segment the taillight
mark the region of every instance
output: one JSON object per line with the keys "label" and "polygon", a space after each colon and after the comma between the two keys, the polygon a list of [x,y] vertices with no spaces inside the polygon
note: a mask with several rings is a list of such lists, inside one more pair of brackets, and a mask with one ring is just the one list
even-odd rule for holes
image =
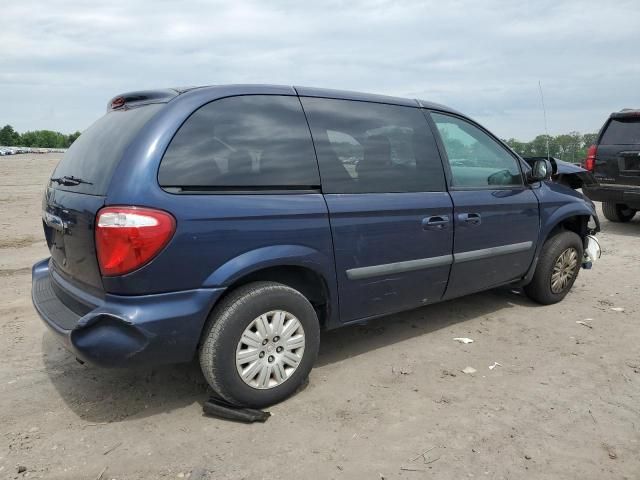
{"label": "taillight", "polygon": [[587,171],[593,172],[595,168],[596,159],[597,151],[597,145],[591,145],[588,149],[584,167]]}
{"label": "taillight", "polygon": [[103,276],[110,276],[122,275],[139,268],[154,258],[169,241],[175,232],[176,224],[174,217],[166,212],[148,208],[138,207],[105,207],[98,212],[96,221],[95,236],[98,262]]}
{"label": "taillight", "polygon": [[124,106],[125,104],[126,103],[124,98],[122,97],[115,97],[111,102],[111,109],[116,109]]}

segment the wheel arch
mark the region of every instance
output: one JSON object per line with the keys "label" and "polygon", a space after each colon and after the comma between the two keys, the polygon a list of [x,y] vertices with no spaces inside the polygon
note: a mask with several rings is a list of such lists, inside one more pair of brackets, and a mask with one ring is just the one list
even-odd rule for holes
{"label": "wheel arch", "polygon": [[596,230],[599,230],[599,220],[594,206],[581,202],[571,202],[556,209],[551,213],[547,215],[542,211],[541,225],[537,253],[542,249],[543,243],[560,229],[572,231],[579,235],[583,239],[589,232],[588,223],[593,216],[596,223]]}
{"label": "wheel arch", "polygon": [[589,222],[592,217],[596,220],[597,226],[597,230],[599,230],[599,223],[595,209],[590,209],[585,205],[568,204],[558,209],[545,219],[543,218],[535,254],[532,262],[527,273],[523,279],[516,284],[520,286],[528,284],[532,279],[536,269],[537,264],[545,242],[559,231],[566,230],[574,232],[584,241],[589,232]]}
{"label": "wheel arch", "polygon": [[243,285],[257,281],[271,281],[281,283],[297,290],[309,300],[316,310],[321,327],[326,328],[338,323],[337,290],[332,258],[310,247],[298,245],[280,245],[261,248],[246,252],[228,261],[215,270],[207,279],[204,286],[209,287],[224,287],[226,291],[225,295]]}
{"label": "wheel arch", "polygon": [[565,230],[575,232],[582,240],[588,233],[588,225],[591,215],[581,214],[574,215],[569,215],[558,220],[548,232],[545,237],[541,239],[543,243],[549,238],[561,230]]}

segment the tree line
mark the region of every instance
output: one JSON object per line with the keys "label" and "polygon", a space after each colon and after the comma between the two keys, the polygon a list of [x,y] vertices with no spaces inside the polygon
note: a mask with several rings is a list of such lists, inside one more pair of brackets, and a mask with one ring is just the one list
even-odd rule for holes
{"label": "tree line", "polygon": [[39,148],[67,148],[80,136],[81,132],[77,131],[71,134],[64,134],[56,131],[46,130],[27,131],[22,134],[18,132],[10,125],[5,125],[0,131],[0,146],[32,147]]}
{"label": "tree line", "polygon": [[539,135],[529,142],[522,142],[516,139],[512,138],[505,140],[508,145],[519,154],[524,157],[547,156],[547,139],[549,147],[549,156],[573,163],[580,163],[585,159],[587,150],[589,146],[595,143],[598,133],[593,133],[581,134],[575,131],[567,134],[563,134],[554,136],[548,135]]}
{"label": "tree line", "polygon": [[[547,139],[549,146],[549,155],[569,162],[580,163],[585,159],[587,148],[596,141],[597,133],[582,134],[574,131],[567,134],[553,136],[539,135],[529,142],[523,142],[511,137],[504,141],[519,154],[524,157],[547,156]],[[15,131],[11,125],[5,125],[0,131],[0,146],[15,146],[45,148],[68,148],[80,135],[79,131],[69,134],[64,134],[56,131],[46,130],[27,131],[21,134]]]}

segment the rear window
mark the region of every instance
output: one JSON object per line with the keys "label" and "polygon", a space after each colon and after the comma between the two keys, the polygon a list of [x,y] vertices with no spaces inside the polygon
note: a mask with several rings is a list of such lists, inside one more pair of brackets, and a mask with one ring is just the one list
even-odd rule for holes
{"label": "rear window", "polygon": [[320,185],[319,175],[310,133],[298,97],[287,96],[250,95],[224,98],[205,105],[191,115],[174,136],[161,162],[158,177],[161,187],[188,190],[300,189],[316,188]]}
{"label": "rear window", "polygon": [[600,145],[636,145],[640,144],[640,119],[636,118],[632,118],[628,119],[611,119],[600,141]]}
{"label": "rear window", "polygon": [[136,135],[152,116],[162,108],[163,104],[153,104],[126,110],[117,110],[109,112],[94,123],[72,144],[54,171],[52,178],[59,178],[72,176],[83,181],[79,185],[67,186],[54,184],[55,188],[96,195],[104,195],[109,184],[111,177],[125,150]]}

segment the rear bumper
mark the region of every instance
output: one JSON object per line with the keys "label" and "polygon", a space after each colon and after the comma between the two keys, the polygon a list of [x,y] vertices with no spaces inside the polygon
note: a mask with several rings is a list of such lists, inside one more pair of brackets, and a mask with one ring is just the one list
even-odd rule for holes
{"label": "rear bumper", "polygon": [[632,208],[640,209],[640,188],[621,185],[606,185],[601,184],[591,187],[583,187],[583,193],[588,197],[594,201],[605,202],[609,202],[619,204],[624,204]]}
{"label": "rear bumper", "polygon": [[105,367],[176,363],[190,361],[195,354],[203,326],[212,307],[225,289],[203,289],[138,296],[105,295],[103,299],[88,295],[67,282],[49,268],[49,259],[34,264],[32,271],[32,299],[36,310],[48,328],[57,336],[64,346],[82,360]]}

